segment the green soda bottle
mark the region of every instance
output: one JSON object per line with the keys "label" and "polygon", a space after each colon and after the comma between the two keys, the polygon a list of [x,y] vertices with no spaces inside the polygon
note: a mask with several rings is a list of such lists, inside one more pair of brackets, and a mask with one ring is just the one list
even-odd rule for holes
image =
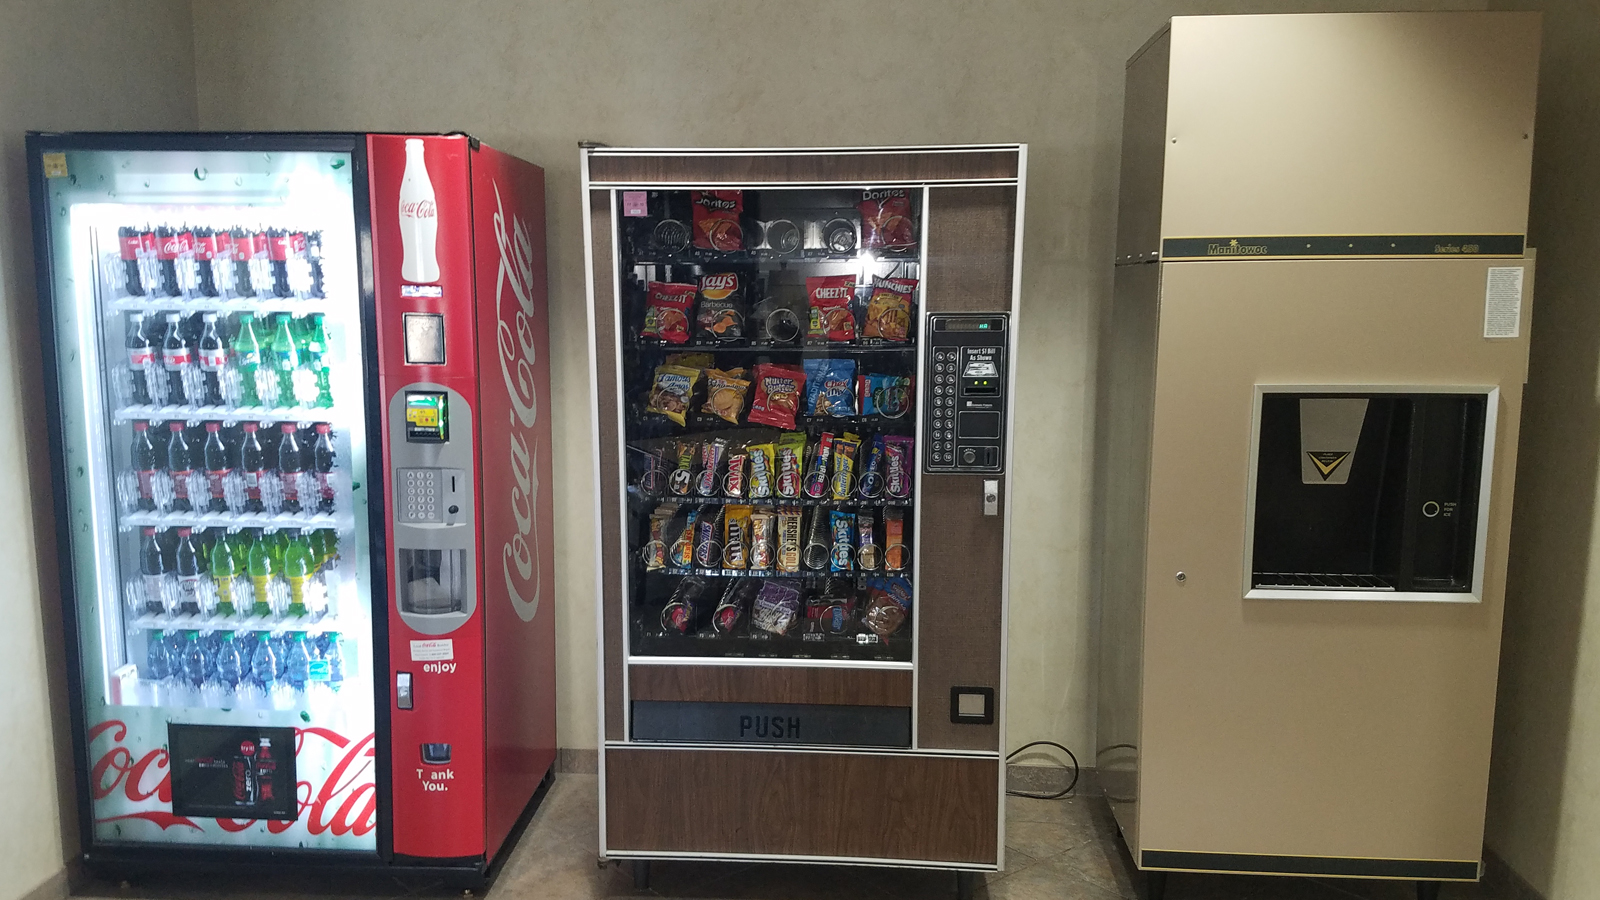
{"label": "green soda bottle", "polygon": [[273,614],[270,590],[273,579],[280,568],[274,561],[270,542],[261,533],[259,529],[255,529],[248,555],[247,566],[253,589],[254,603],[251,615],[270,619]]}
{"label": "green soda bottle", "polygon": [[300,352],[290,325],[291,315],[281,312],[277,317],[277,323],[271,345],[271,357],[277,375],[278,393],[277,405],[286,407],[298,405],[294,383],[294,375],[300,365]]}
{"label": "green soda bottle", "polygon": [[310,613],[306,603],[306,585],[315,570],[315,565],[310,545],[297,529],[290,536],[284,552],[283,570],[289,586],[290,598],[287,614],[293,617],[304,617]]}
{"label": "green soda bottle", "polygon": [[262,405],[257,391],[256,374],[261,362],[261,347],[253,327],[254,313],[241,313],[238,333],[233,344],[233,350],[241,382],[241,393],[240,406],[257,407]]}
{"label": "green soda bottle", "polygon": [[334,530],[325,528],[314,531],[311,537],[311,545],[314,559],[319,570],[325,572],[333,567],[332,564],[337,555],[337,536]]}
{"label": "green soda bottle", "polygon": [[285,564],[285,551],[289,544],[289,535],[287,530],[279,529],[266,539],[268,544],[268,551],[271,556],[275,573],[283,573]]}
{"label": "green soda bottle", "polygon": [[334,404],[331,394],[330,373],[327,361],[327,352],[329,344],[324,325],[325,316],[321,313],[314,313],[309,316],[310,321],[305,333],[305,339],[302,345],[302,357],[307,367],[315,374],[317,391],[313,406],[326,409]]}
{"label": "green soda bottle", "polygon": [[217,597],[216,614],[225,618],[231,618],[237,615],[237,610],[233,596],[234,579],[240,574],[240,566],[233,543],[223,529],[218,529],[219,533],[210,552],[209,571],[215,586]]}

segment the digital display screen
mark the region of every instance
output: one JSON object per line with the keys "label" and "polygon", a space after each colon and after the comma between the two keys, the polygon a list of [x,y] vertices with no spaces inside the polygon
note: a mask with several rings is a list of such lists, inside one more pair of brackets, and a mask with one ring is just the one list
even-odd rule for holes
{"label": "digital display screen", "polygon": [[998,331],[1003,330],[1000,319],[953,318],[939,321],[939,330],[954,332],[969,332]]}
{"label": "digital display screen", "polygon": [[444,443],[448,441],[448,400],[445,394],[437,392],[425,392],[407,391],[405,401],[406,438],[408,442],[421,443]]}

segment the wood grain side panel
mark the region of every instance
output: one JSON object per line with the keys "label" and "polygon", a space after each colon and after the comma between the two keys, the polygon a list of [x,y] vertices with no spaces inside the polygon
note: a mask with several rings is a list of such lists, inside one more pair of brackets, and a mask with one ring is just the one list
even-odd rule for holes
{"label": "wood grain side panel", "polygon": [[619,564],[623,534],[619,510],[618,405],[620,395],[616,377],[617,323],[615,313],[613,215],[610,191],[594,190],[590,193],[591,235],[596,333],[595,359],[599,413],[600,498],[601,544],[598,549],[604,561],[600,600],[604,610],[602,642],[605,678],[603,697],[605,733],[608,740],[623,740],[625,731],[624,686],[625,629],[622,612],[622,573]]}
{"label": "wood grain side panel", "polygon": [[1017,189],[1011,186],[977,187],[935,187],[930,190],[926,220],[928,246],[926,300],[929,312],[1004,312],[1012,309]]}
{"label": "wood grain side panel", "polygon": [[1002,603],[1006,486],[1002,477],[999,515],[982,515],[982,483],[986,475],[924,475],[921,488],[920,521],[939,526],[920,528],[920,567],[918,584],[918,746],[926,748],[999,751],[1000,734],[997,725],[957,724],[950,721],[950,689],[955,686],[994,687],[998,696],[1001,675]]}
{"label": "wood grain side panel", "polygon": [[610,850],[673,853],[745,853],[996,864],[998,807],[998,760],[884,755],[657,749],[624,749],[606,753],[606,845]]}
{"label": "wood grain side panel", "polygon": [[812,154],[747,155],[619,156],[591,155],[590,175],[593,182],[740,184],[779,182],[859,184],[886,181],[964,180],[1017,178],[1019,170],[1019,153],[1015,148],[961,152],[918,153],[914,152],[823,152]]}
{"label": "wood grain side panel", "polygon": [[863,670],[781,667],[634,665],[629,670],[630,695],[633,700],[807,704],[908,707],[912,704],[912,672],[905,670]]}

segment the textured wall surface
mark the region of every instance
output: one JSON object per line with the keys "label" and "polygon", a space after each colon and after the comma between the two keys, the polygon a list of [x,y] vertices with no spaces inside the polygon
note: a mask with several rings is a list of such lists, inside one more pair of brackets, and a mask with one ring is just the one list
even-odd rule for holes
{"label": "textured wall surface", "polygon": [[[1110,293],[1124,61],[1172,14],[1261,11],[1269,4],[1230,2],[855,2],[848,0],[728,3],[694,0],[655,3],[360,2],[195,2],[194,6],[200,121],[206,129],[464,130],[548,169],[557,484],[558,630],[562,746],[593,746],[596,736],[592,473],[577,141],[594,140],[621,146],[810,146],[1029,141],[1012,572],[1009,743],[1048,737],[1085,751],[1091,738],[1092,566],[1088,557],[1094,360],[1101,311]],[[1271,10],[1482,8],[1481,2],[1296,2],[1270,3]]]}
{"label": "textured wall surface", "polygon": [[1545,28],[1535,153],[1530,243],[1539,250],[1528,387],[1525,400],[1488,821],[1488,844],[1549,900],[1579,900],[1600,895],[1600,564],[1597,524],[1600,488],[1600,254],[1600,5],[1593,0],[1494,2],[1495,9],[1544,9]]}
{"label": "textured wall surface", "polygon": [[7,581],[0,595],[0,657],[7,673],[0,681],[0,720],[6,732],[0,743],[0,900],[13,900],[60,876],[63,859],[76,851],[69,726],[67,722],[48,451],[46,443],[23,136],[26,130],[109,129],[192,129],[195,125],[195,93],[189,4],[178,2],[119,3],[66,0],[47,4],[7,2],[0,17],[0,211],[0,423],[0,484],[6,485],[8,514],[0,517],[0,571]]}

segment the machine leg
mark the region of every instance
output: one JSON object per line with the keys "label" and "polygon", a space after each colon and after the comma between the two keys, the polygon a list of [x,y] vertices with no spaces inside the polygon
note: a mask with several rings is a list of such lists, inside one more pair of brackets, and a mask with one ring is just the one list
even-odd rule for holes
{"label": "machine leg", "polygon": [[958,900],[973,900],[978,882],[978,876],[976,872],[956,872],[956,891]]}
{"label": "machine leg", "polygon": [[1163,900],[1167,884],[1167,872],[1161,871],[1145,871],[1146,881],[1146,900]]}
{"label": "machine leg", "polygon": [[631,860],[633,886],[635,890],[645,890],[649,888],[650,876],[650,860]]}
{"label": "machine leg", "polygon": [[1418,900],[1438,900],[1441,887],[1441,882],[1433,881],[1417,881],[1417,896]]}

